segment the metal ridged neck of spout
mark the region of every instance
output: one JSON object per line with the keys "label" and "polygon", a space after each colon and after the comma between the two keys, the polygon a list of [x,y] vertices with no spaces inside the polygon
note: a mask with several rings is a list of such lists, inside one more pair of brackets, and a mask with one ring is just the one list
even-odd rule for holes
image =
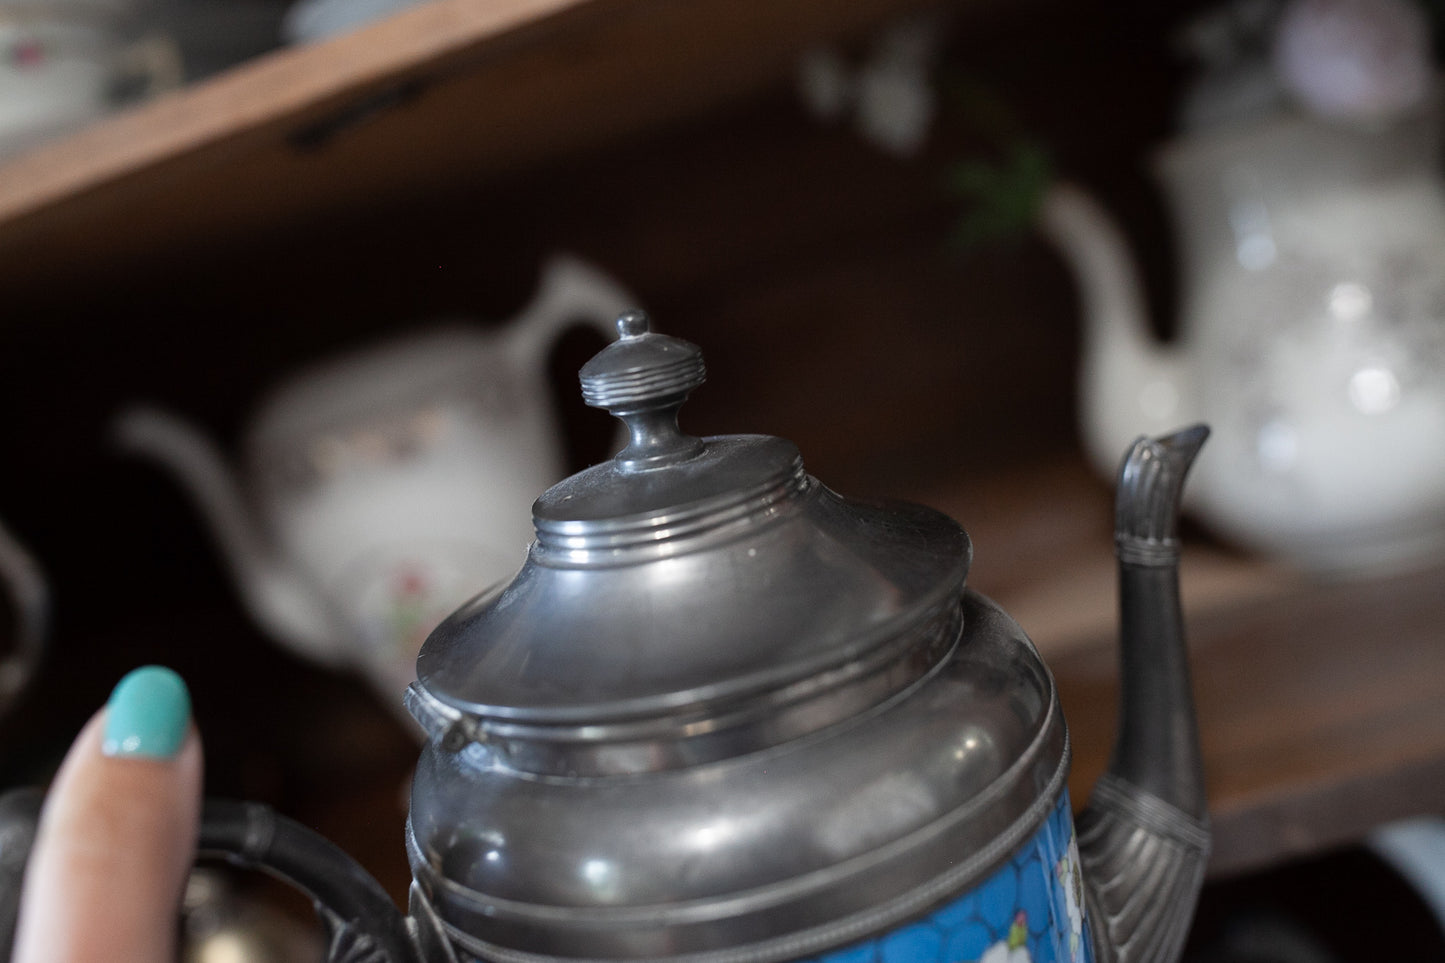
{"label": "metal ridged neck of spout", "polygon": [[1181,491],[1188,471],[1210,432],[1206,425],[1194,425],[1164,437],[1138,439],[1126,455],[1120,470],[1116,496],[1115,527],[1116,554],[1123,562],[1153,567],[1177,565],[1180,555],[1177,527]]}
{"label": "metal ridged neck of spout", "polygon": [[647,314],[635,310],[621,315],[616,322],[620,338],[586,363],[580,373],[583,398],[588,405],[608,410],[627,425],[630,438],[628,446],[613,459],[624,472],[635,472],[684,461],[702,453],[703,441],[680,431],[677,421],[678,412],[692,390],[704,383],[706,372],[701,350],[687,341],[651,332]]}

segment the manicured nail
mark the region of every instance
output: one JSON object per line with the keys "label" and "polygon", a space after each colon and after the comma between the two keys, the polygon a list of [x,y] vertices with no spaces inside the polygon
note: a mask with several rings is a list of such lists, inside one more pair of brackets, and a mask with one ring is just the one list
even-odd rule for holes
{"label": "manicured nail", "polygon": [[108,756],[166,760],[176,756],[184,741],[190,721],[190,699],[186,685],[177,673],[163,666],[144,666],[129,673],[118,683],[109,698],[102,750]]}

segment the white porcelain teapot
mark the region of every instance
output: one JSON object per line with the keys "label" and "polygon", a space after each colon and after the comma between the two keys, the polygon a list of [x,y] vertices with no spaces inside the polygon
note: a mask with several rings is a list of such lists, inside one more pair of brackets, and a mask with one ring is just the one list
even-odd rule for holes
{"label": "white porcelain teapot", "polygon": [[1376,573],[1445,554],[1445,193],[1439,173],[1439,101],[1433,100],[1406,116],[1365,126],[1291,114],[1189,135],[1165,147],[1155,162],[1179,230],[1181,309],[1174,343],[1163,346],[1150,333],[1139,282],[1120,232],[1098,204],[1074,186],[1057,186],[1044,198],[1040,227],[1058,246],[1079,281],[1086,324],[1080,403],[1084,443],[1102,471],[1132,436],[1189,420],[1207,420],[1215,430],[1214,452],[1199,467],[1188,506],[1229,540],[1321,572]]}
{"label": "white porcelain teapot", "polygon": [[548,350],[566,327],[586,321],[611,339],[615,315],[633,300],[603,272],[565,255],[546,265],[536,297],[510,322],[494,329],[458,325],[427,330],[302,372],[272,393],[246,432],[243,479],[238,481],[213,443],[178,418],[150,408],[135,408],[121,415],[115,429],[122,445],[165,464],[187,488],[212,527],[251,615],[276,639],[325,664],[361,667],[392,702],[411,680],[417,649],[434,624],[482,586],[507,579],[522,564],[532,535],[528,512],[535,494],[566,474],[543,369]]}

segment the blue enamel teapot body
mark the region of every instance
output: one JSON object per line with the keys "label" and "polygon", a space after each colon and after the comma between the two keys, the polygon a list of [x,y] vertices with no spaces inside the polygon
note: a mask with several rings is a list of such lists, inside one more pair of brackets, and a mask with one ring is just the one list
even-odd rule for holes
{"label": "blue enamel teapot body", "polygon": [[844,500],[807,474],[791,443],[757,434],[694,439],[677,429],[677,411],[705,374],[695,346],[651,332],[642,314],[619,318],[620,337],[582,369],[583,396],[626,422],[631,441],[616,457],[549,488],[532,508],[537,537],[516,579],[469,602],[439,626],[423,647],[405,703],[428,734],[414,777],[406,843],[414,879],[407,917],[347,856],[308,830],[256,804],[208,802],[200,848],[278,874],[312,894],[331,935],[330,959],[355,963],[564,963],[642,959],[675,963],[1168,961],[1177,958],[1202,880],[1209,835],[1177,591],[1176,505],[1185,473],[1207,432],[1201,427],[1134,444],[1121,471],[1117,513],[1122,615],[1122,724],[1113,762],[1075,826],[1066,787],[1070,747],[1053,680],[1024,632],[996,605],[966,586],[973,548],[960,525],[931,509]]}

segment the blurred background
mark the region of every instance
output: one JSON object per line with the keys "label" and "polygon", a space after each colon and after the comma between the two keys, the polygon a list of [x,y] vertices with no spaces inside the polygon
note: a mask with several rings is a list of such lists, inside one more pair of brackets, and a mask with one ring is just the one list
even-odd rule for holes
{"label": "blurred background", "polygon": [[[580,401],[575,370],[603,344],[611,316],[633,304],[705,351],[711,379],[683,411],[691,433],[768,432],[797,442],[811,472],[840,493],[922,500],[960,518],[977,546],[972,584],[998,598],[1032,634],[1058,678],[1075,745],[1074,800],[1083,801],[1111,746],[1114,669],[1109,463],[1133,435],[1203,418],[1217,430],[1195,480],[1184,588],[1218,842],[1190,953],[1197,961],[1445,959],[1438,905],[1445,776],[1445,194],[1440,187],[1437,8],[1408,0],[1220,3],[740,0],[433,0],[429,3],[241,0],[3,2],[0,71],[0,452],[0,512],[12,651],[0,724],[0,786],[44,781],[83,722],[129,667],[162,661],[191,684],[214,794],[258,798],[328,834],[404,900],[404,794],[419,735],[398,707],[416,645],[441,613],[522,563],[531,499],[555,479],[610,455],[615,429]],[[215,874],[193,886],[192,933],[275,931],[272,950],[200,960],[307,958],[306,908],[255,881]]]}

